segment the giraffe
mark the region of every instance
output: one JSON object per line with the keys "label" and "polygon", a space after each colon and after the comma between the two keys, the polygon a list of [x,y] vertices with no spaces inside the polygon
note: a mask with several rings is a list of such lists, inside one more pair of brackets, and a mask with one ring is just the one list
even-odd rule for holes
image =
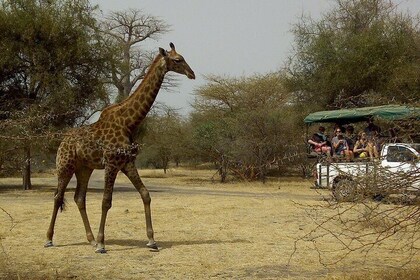
{"label": "giraffe", "polygon": [[[174,44],[170,43],[170,52],[159,47],[159,52],[147,72],[144,78],[133,94],[120,103],[109,106],[102,112],[97,122],[83,127],[73,129],[62,141],[57,151],[56,164],[58,180],[58,185],[54,198],[54,205],[50,224],[47,233],[47,241],[44,247],[51,247],[58,210],[64,208],[64,194],[71,177],[75,174],[77,182],[74,198],[82,218],[86,233],[87,240],[96,248],[96,253],[106,253],[105,246],[105,237],[104,233],[107,214],[112,205],[112,196],[115,179],[119,171],[123,172],[129,179],[140,194],[144,205],[146,222],[146,229],[148,240],[147,247],[158,250],[153,231],[150,205],[151,199],[148,190],[142,182],[134,163],[138,150],[138,144],[133,141],[133,134],[148,112],[154,102],[163,81],[165,74],[170,71],[185,75],[190,79],[195,79],[195,74],[181,55],[176,52]],[[105,169],[105,184],[102,205],[102,211],[99,229],[96,241],[93,235],[86,210],[86,195],[89,179],[94,169]]]}

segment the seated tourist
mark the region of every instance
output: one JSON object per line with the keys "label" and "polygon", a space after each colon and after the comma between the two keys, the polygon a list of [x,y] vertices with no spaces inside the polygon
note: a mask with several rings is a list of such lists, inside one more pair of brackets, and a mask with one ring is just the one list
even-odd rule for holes
{"label": "seated tourist", "polygon": [[373,119],[371,117],[367,122],[367,126],[364,130],[365,133],[368,140],[374,147],[375,148],[374,152],[375,154],[374,155],[375,157],[379,157],[378,151],[380,150],[381,146],[380,136],[381,132],[381,128],[373,123]]}
{"label": "seated tourist", "polygon": [[334,156],[340,157],[345,156],[347,160],[351,160],[351,155],[348,144],[340,128],[337,128],[335,132],[336,136],[334,137],[333,138],[331,142],[332,142],[333,152]]}
{"label": "seated tourist", "polygon": [[330,139],[334,138],[336,135],[336,131],[339,130],[344,134],[346,133],[346,129],[340,124],[339,123],[335,123],[333,127],[332,134],[330,135]]}
{"label": "seated tourist", "polygon": [[310,144],[313,151],[318,154],[325,154],[328,158],[331,154],[331,148],[328,141],[327,136],[323,133],[325,133],[325,127],[321,126],[320,125],[318,133],[313,134],[312,138],[308,140],[309,145]]}
{"label": "seated tourist", "polygon": [[370,118],[367,122],[367,126],[364,130],[364,131],[366,134],[368,139],[376,137],[381,133],[381,131],[380,127],[374,124],[372,119]]}
{"label": "seated tourist", "polygon": [[350,125],[346,127],[345,138],[347,142],[349,148],[349,152],[350,158],[352,161],[354,157],[353,149],[354,151],[354,146],[358,139],[358,137],[354,132],[354,127],[351,125]]}
{"label": "seated tourist", "polygon": [[356,158],[370,158],[372,161],[374,157],[378,155],[378,153],[375,146],[369,140],[368,142],[367,134],[364,132],[360,132],[359,135],[359,140],[355,143],[353,151]]}

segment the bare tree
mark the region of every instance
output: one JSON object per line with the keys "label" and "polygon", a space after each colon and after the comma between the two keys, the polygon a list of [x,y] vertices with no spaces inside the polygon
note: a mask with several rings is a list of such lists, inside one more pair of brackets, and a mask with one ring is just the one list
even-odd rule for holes
{"label": "bare tree", "polygon": [[[111,83],[118,89],[117,101],[122,100],[128,96],[133,88],[144,76],[156,53],[139,48],[148,40],[157,40],[159,36],[170,31],[170,26],[160,19],[136,9],[127,9],[129,10],[112,12],[106,16],[102,24],[102,30],[105,35],[105,40],[107,41],[112,59],[110,78]],[[166,81],[165,85],[168,86],[168,82],[171,78]]]}

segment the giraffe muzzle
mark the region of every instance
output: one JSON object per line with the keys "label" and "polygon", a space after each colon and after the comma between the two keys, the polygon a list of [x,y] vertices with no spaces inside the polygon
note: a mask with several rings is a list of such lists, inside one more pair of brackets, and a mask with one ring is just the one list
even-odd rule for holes
{"label": "giraffe muzzle", "polygon": [[186,74],[189,79],[195,79],[195,73],[191,70],[189,71],[187,71]]}

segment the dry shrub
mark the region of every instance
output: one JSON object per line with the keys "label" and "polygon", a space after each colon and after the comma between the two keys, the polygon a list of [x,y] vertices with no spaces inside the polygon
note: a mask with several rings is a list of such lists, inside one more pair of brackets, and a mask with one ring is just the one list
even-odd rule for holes
{"label": "dry shrub", "polygon": [[[337,203],[329,199],[325,199],[328,203],[319,204],[310,206],[306,205],[298,205],[298,207],[303,207],[308,215],[313,221],[315,225],[313,228],[295,241],[295,251],[292,253],[291,258],[298,249],[299,244],[302,242],[310,245],[318,254],[320,263],[324,265],[330,265],[339,263],[352,254],[360,253],[366,257],[370,252],[374,253],[374,249],[379,247],[386,248],[390,253],[398,251],[405,253],[405,259],[401,261],[401,266],[409,264],[418,254],[418,243],[420,239],[419,222],[419,212],[418,205],[387,204],[366,199],[355,203]],[[327,244],[333,241],[341,244],[332,250]]]}
{"label": "dry shrub", "polygon": [[355,280],[381,279],[382,280],[402,280],[400,279],[409,280],[418,280],[420,273],[420,268],[400,268],[398,269],[393,269],[383,270],[379,271],[375,270],[363,273],[359,273],[348,275],[344,275],[326,278],[329,279]]}

